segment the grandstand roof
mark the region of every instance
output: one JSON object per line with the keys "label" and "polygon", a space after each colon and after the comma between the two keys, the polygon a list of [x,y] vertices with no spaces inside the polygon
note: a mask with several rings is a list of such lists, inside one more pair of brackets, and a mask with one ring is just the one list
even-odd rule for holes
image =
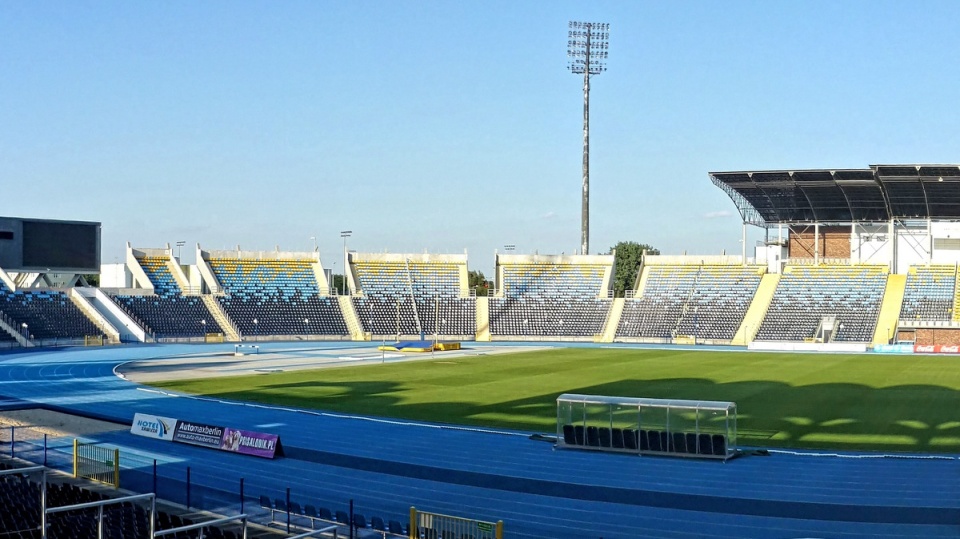
{"label": "grandstand roof", "polygon": [[722,172],[710,172],[711,180],[732,198],[745,222],[762,226],[771,224],[875,222],[910,219],[926,219],[947,220],[960,219],[960,165],[872,165],[867,169],[841,169]]}

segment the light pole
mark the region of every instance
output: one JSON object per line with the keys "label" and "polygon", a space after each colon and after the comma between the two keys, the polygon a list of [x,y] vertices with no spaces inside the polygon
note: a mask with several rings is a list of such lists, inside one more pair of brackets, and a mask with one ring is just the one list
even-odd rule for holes
{"label": "light pole", "polygon": [[29,325],[25,322],[21,324],[22,328],[22,332],[25,339],[29,339],[28,326]]}
{"label": "light pole", "polygon": [[311,236],[309,239],[313,241],[314,248],[314,252],[316,252],[318,250],[318,246],[316,237],[315,236]]}
{"label": "light pole", "polygon": [[185,245],[186,241],[178,241],[177,240],[176,245],[178,249],[178,255],[177,257],[178,263],[182,264],[182,260],[181,256],[182,254],[181,247]]}
{"label": "light pole", "polygon": [[258,319],[256,318],[255,317],[252,321],[254,325],[254,328],[255,338],[258,338]]}
{"label": "light pole", "polygon": [[343,290],[342,294],[346,295],[347,283],[347,272],[349,265],[348,261],[347,242],[347,238],[352,236],[352,231],[348,230],[340,231],[340,236],[343,240],[344,258],[344,263],[342,281],[342,286]]}
{"label": "light pole", "polygon": [[575,74],[582,74],[584,78],[583,139],[582,186],[582,210],[581,255],[589,254],[589,95],[590,87],[589,80],[591,75],[597,75],[605,71],[609,44],[609,23],[590,23],[571,21],[568,26],[568,69]]}
{"label": "light pole", "polygon": [[200,322],[202,326],[202,331],[205,337],[206,335],[206,320],[202,318]]}
{"label": "light pole", "polygon": [[515,250],[516,246],[513,244],[506,244],[508,245],[504,245],[504,248],[505,252],[512,252]]}

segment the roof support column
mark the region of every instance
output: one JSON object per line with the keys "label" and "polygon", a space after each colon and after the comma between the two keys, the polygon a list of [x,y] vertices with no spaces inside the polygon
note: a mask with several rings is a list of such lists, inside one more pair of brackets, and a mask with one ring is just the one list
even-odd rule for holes
{"label": "roof support column", "polygon": [[890,247],[890,269],[891,273],[897,273],[897,265],[896,256],[897,252],[896,245],[897,241],[894,218],[891,218],[888,225],[888,239]]}
{"label": "roof support column", "polygon": [[819,266],[819,222],[815,222],[815,233],[814,254],[814,264]]}
{"label": "roof support column", "polygon": [[742,245],[742,265],[746,266],[747,262],[746,251],[747,251],[746,246],[746,229],[747,225],[746,221],[743,221],[742,226],[742,237],[741,241]]}
{"label": "roof support column", "polygon": [[[850,242],[851,248],[850,259],[851,265],[859,263],[862,244],[858,239],[856,232],[856,222],[851,223],[851,231]],[[854,245],[856,245],[856,255],[854,255]]]}
{"label": "roof support column", "polygon": [[927,265],[929,266],[932,262],[933,243],[932,230],[932,220],[928,215],[927,224],[927,238],[928,242],[927,257]]}

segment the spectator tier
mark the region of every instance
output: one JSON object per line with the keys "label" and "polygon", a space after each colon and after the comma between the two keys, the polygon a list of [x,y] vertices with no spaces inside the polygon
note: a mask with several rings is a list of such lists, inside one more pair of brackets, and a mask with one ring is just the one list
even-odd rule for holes
{"label": "spectator tier", "polygon": [[932,265],[930,266],[913,266],[908,271],[904,296],[899,320],[906,322],[933,321],[947,321],[952,320],[956,282],[957,267],[953,265]]}
{"label": "spectator tier", "polygon": [[887,271],[886,266],[786,266],[766,315],[756,336],[756,340],[771,341],[801,341],[813,337],[824,316],[835,316],[838,327],[834,337],[834,341],[867,342],[872,340],[886,285]]}

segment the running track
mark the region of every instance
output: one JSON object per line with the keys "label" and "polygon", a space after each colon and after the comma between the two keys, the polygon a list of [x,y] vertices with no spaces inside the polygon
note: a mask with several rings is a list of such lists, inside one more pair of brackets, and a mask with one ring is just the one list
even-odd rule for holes
{"label": "running track", "polygon": [[[125,483],[150,487],[153,459],[158,460],[160,495],[177,496],[186,466],[190,466],[196,493],[192,503],[231,514],[240,510],[236,494],[241,477],[248,497],[282,498],[287,487],[294,501],[345,510],[351,498],[358,513],[403,521],[411,505],[425,510],[504,522],[507,538],[545,538],[728,537],[732,538],[857,537],[960,537],[960,459],[846,458],[780,454],[739,458],[728,463],[553,450],[550,443],[530,440],[527,433],[490,433],[246,405],[239,403],[192,398],[153,391],[115,376],[114,367],[131,360],[175,358],[187,354],[232,351],[232,345],[159,345],[88,349],[0,354],[0,397],[127,423],[139,412],[278,433],[288,457],[270,461],[137,437],[125,432],[106,432],[91,438],[121,447]],[[370,351],[367,343],[275,343],[261,346],[333,357]]]}

